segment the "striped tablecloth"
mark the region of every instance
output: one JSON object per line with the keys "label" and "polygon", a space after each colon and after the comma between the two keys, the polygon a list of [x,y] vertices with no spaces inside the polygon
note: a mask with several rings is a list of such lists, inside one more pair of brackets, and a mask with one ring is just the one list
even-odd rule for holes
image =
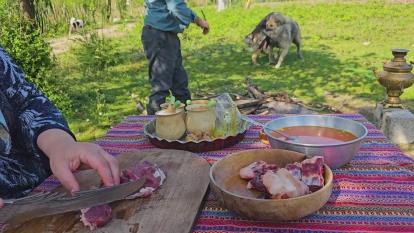
{"label": "striped tablecloth", "polygon": [[[298,221],[274,223],[264,223],[248,220],[219,206],[213,195],[210,195],[193,229],[194,233],[212,232],[210,233],[233,232],[325,232],[414,232],[414,160],[402,153],[398,147],[390,143],[376,127],[360,115],[356,114],[348,115],[342,114],[338,116],[362,122],[368,128],[369,133],[359,152],[350,163],[342,168],[334,170],[334,182],[332,194],[327,204],[319,211]],[[113,155],[135,150],[150,149],[154,148],[143,134],[143,126],[153,118],[149,116],[130,116],[112,129],[101,139],[96,142]],[[248,131],[244,139],[236,145],[222,150],[198,154],[212,163],[228,154],[239,150],[269,148],[258,140],[259,128],[252,126]],[[264,122],[281,116],[250,116],[258,120]]]}

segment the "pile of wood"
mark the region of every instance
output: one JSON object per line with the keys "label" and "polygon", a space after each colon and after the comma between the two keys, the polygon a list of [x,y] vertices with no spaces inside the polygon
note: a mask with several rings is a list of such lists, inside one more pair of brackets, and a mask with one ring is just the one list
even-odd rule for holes
{"label": "pile of wood", "polygon": [[[255,86],[250,78],[246,77],[246,83],[247,91],[243,94],[233,93],[229,93],[236,104],[240,112],[245,115],[261,115],[284,114],[302,114],[325,113],[341,113],[341,111],[337,108],[320,103],[306,103],[290,96],[284,92],[263,92]],[[212,93],[206,93],[196,92],[196,99],[210,99],[218,96],[218,94]],[[140,114],[146,115],[146,111],[144,106],[139,100],[136,107]]]}
{"label": "pile of wood", "polygon": [[247,91],[247,95],[244,96],[238,95],[234,97],[237,106],[242,114],[264,115],[275,114],[309,114],[321,112],[340,113],[339,110],[332,107],[321,104],[312,104],[313,106],[309,106],[310,104],[306,104],[299,100],[295,98],[290,97],[287,93],[283,92],[264,92],[258,89],[253,83],[251,79],[247,77],[246,80]]}
{"label": "pile of wood", "polygon": [[[286,92],[263,92],[254,85],[251,79],[247,77],[246,82],[247,91],[245,94],[229,93],[232,97],[241,113],[247,115],[261,115],[284,114],[298,114],[327,113],[341,113],[338,109],[319,103],[305,103],[295,98],[290,97]],[[202,94],[198,93],[199,97],[208,99],[216,96],[215,95],[206,93]]]}

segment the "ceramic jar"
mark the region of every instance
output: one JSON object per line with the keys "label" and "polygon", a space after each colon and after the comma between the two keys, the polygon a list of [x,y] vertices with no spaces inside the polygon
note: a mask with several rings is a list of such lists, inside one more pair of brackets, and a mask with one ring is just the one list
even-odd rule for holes
{"label": "ceramic jar", "polygon": [[[164,103],[160,105],[161,109],[167,109],[169,105],[169,103]],[[186,104],[181,103],[179,107],[176,108],[179,109],[183,109],[184,111],[185,105]]]}
{"label": "ceramic jar", "polygon": [[197,134],[202,133],[206,133],[210,135],[212,135],[213,129],[214,131],[215,125],[216,117],[214,109],[208,108],[206,104],[191,104],[186,107],[187,112],[186,117],[186,124],[187,130],[189,133],[193,133]]}
{"label": "ceramic jar", "polygon": [[209,102],[209,100],[192,100],[191,102],[192,104],[207,105]]}
{"label": "ceramic jar", "polygon": [[185,110],[182,108],[177,108],[174,112],[170,112],[165,109],[159,111],[155,113],[156,118],[155,123],[155,127],[156,135],[161,138],[166,139],[173,140],[177,140],[181,138],[184,134],[186,130],[186,126],[183,115]]}
{"label": "ceramic jar", "polygon": [[[181,115],[184,121],[185,121],[185,114],[186,116],[185,109],[185,104],[181,103],[179,107],[176,108],[182,110],[181,113]],[[166,110],[164,109],[168,109],[169,103],[164,103],[160,105],[161,109]]]}

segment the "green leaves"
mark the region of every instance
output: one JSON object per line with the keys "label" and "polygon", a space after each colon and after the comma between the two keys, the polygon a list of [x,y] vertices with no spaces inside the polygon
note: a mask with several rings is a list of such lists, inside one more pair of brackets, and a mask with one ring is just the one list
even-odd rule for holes
{"label": "green leaves", "polygon": [[56,62],[54,58],[51,54],[51,48],[47,40],[40,30],[33,26],[33,24],[24,20],[20,15],[15,5],[7,3],[7,1],[0,1],[0,44],[10,55],[16,63],[25,73],[26,80],[32,83],[54,102],[64,113],[68,113],[71,109],[71,101],[67,94],[65,84],[61,79],[57,77],[53,70],[56,66]]}
{"label": "green leaves", "polygon": [[176,100],[175,96],[171,95],[170,100],[170,104],[174,104],[176,101]]}
{"label": "green leaves", "polygon": [[178,99],[177,102],[176,100],[174,104],[175,108],[178,108],[181,104],[181,103]]}
{"label": "green leaves", "polygon": [[102,76],[103,71],[104,75],[108,68],[115,65],[119,63],[120,59],[118,45],[111,40],[100,35],[96,32],[93,32],[88,35],[84,35],[82,39],[80,39],[81,43],[81,47],[75,50],[78,60],[84,72],[85,76],[91,77],[93,78]]}
{"label": "green leaves", "polygon": [[179,100],[176,100],[176,97],[172,95],[171,90],[170,92],[170,96],[166,97],[166,103],[169,103],[169,105],[175,107],[173,108],[177,108],[180,107],[181,103]]}
{"label": "green leaves", "polygon": [[214,108],[216,105],[216,101],[213,99],[209,100],[209,101],[207,105],[209,108]]}

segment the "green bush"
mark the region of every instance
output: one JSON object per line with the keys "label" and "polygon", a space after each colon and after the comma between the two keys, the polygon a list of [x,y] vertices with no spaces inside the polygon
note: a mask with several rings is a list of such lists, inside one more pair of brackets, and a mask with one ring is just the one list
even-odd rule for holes
{"label": "green bush", "polygon": [[4,48],[21,68],[24,72],[27,80],[33,83],[57,105],[62,111],[68,111],[71,107],[71,103],[65,92],[60,87],[65,86],[58,83],[62,82],[53,74],[53,70],[56,64],[55,60],[51,54],[51,47],[39,30],[32,24],[24,20],[20,15],[17,6],[13,5],[2,4],[0,7],[0,46]]}
{"label": "green bush", "polygon": [[89,34],[83,35],[81,39],[77,39],[82,42],[80,43],[80,47],[75,50],[75,53],[77,57],[77,60],[81,67],[86,77],[97,77],[101,75],[106,72],[108,67],[115,65],[119,62],[119,52],[116,44],[110,39],[106,39],[101,36],[96,32],[92,32]]}

